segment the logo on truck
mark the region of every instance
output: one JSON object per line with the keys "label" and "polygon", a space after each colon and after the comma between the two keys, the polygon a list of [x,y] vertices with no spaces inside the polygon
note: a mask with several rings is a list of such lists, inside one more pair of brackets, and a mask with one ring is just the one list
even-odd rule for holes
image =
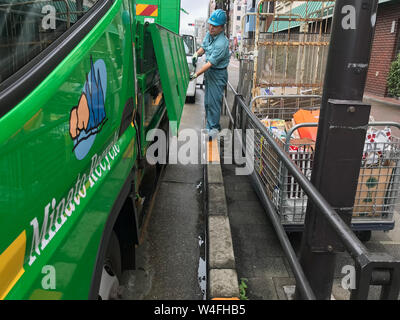
{"label": "logo on truck", "polygon": [[70,113],[69,133],[74,142],[73,152],[78,160],[84,159],[89,152],[95,140],[96,136],[102,129],[107,120],[105,109],[105,101],[107,86],[107,75],[105,63],[102,59],[97,60],[94,64],[91,56],[90,60],[91,70],[86,76],[86,80],[77,106],[73,107]]}

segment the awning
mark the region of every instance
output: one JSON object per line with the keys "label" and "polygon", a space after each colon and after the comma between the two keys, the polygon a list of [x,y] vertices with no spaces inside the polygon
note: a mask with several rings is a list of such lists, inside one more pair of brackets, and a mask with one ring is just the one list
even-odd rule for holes
{"label": "awning", "polygon": [[[326,18],[331,17],[333,14],[334,7],[327,10],[322,10],[324,2],[309,2],[301,5],[295,8],[289,12],[286,12],[288,18],[291,12],[293,18],[301,16],[303,19],[307,16],[312,18],[324,16],[322,17]],[[296,21],[291,21],[290,23],[287,21],[275,21],[269,28],[268,32],[278,32],[286,30],[300,26],[302,22]],[[379,0],[379,4],[394,2],[397,0]],[[335,3],[335,1],[325,2],[324,7],[327,7]]]}
{"label": "awning", "polygon": [[[334,1],[324,2],[313,2],[302,3],[301,5],[294,8],[290,11],[286,12],[284,16],[280,16],[280,18],[319,18],[321,17],[326,18],[331,17],[333,13],[334,7],[327,9],[326,8],[334,4]],[[305,22],[297,21],[274,21],[269,28],[268,32],[278,32],[286,30],[293,28],[298,27]]]}

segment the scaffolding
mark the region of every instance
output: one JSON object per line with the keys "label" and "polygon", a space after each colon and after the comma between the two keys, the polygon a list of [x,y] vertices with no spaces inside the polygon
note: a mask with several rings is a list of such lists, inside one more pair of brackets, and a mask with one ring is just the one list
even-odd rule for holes
{"label": "scaffolding", "polygon": [[[242,26],[244,31],[244,21],[251,17],[255,18],[254,38],[243,39],[240,49],[240,66],[241,74],[239,84],[239,92],[244,96],[247,103],[255,97],[266,95],[294,95],[321,94],[323,83],[330,36],[331,21],[335,1],[303,1],[293,0],[289,1],[261,0],[257,6],[256,12],[247,14],[243,17]],[[257,111],[258,107],[268,104],[277,105],[283,102],[272,99],[266,100],[259,99],[253,105],[253,111]]]}
{"label": "scaffolding", "polygon": [[[311,179],[316,149],[316,136],[305,138],[300,133],[301,128],[315,128],[316,135],[318,123],[308,117],[308,123],[296,123],[294,114],[304,111],[318,119],[322,100],[322,92],[330,40],[333,12],[335,1],[274,1],[260,0],[257,11],[247,15],[255,17],[254,37],[242,43],[241,52],[239,86],[238,90],[257,119],[266,126],[267,130],[281,147],[292,159],[307,178]],[[398,204],[400,159],[399,155],[400,145],[400,137],[391,136],[384,144],[365,142],[364,150],[373,150],[371,154],[366,151],[364,157],[376,157],[373,161],[360,163],[360,176],[353,214],[353,224],[360,230],[390,230],[393,226],[394,207]],[[278,155],[268,150],[264,136],[256,136],[254,141],[255,167],[270,198],[281,218],[281,223],[289,230],[300,230],[303,226],[308,200],[300,190],[294,181],[283,169],[284,165],[278,161]],[[389,126],[383,130],[391,135],[391,130],[397,128],[398,123],[393,128]],[[378,181],[372,185],[366,181],[371,181]],[[383,134],[381,130],[374,131]]]}

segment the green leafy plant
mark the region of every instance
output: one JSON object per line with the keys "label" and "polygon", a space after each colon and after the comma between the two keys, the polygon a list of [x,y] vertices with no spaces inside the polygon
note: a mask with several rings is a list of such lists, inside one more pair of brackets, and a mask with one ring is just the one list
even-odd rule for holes
{"label": "green leafy plant", "polygon": [[399,54],[396,60],[392,62],[387,81],[388,88],[388,92],[391,96],[396,97],[400,97],[400,54]]}
{"label": "green leafy plant", "polygon": [[239,292],[240,296],[240,300],[248,300],[248,297],[246,295],[246,289],[248,288],[247,284],[248,280],[249,279],[243,278],[240,279]]}

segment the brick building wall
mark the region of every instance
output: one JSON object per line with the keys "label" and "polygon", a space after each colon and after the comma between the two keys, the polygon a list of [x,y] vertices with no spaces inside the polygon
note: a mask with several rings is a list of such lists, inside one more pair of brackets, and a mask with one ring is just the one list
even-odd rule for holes
{"label": "brick building wall", "polygon": [[[400,2],[395,2],[380,4],[378,8],[377,22],[371,57],[366,86],[365,90],[366,94],[370,93],[379,96],[387,96],[387,79],[391,63],[395,58],[398,47],[400,16]],[[395,24],[393,28],[393,21],[395,21]]]}

